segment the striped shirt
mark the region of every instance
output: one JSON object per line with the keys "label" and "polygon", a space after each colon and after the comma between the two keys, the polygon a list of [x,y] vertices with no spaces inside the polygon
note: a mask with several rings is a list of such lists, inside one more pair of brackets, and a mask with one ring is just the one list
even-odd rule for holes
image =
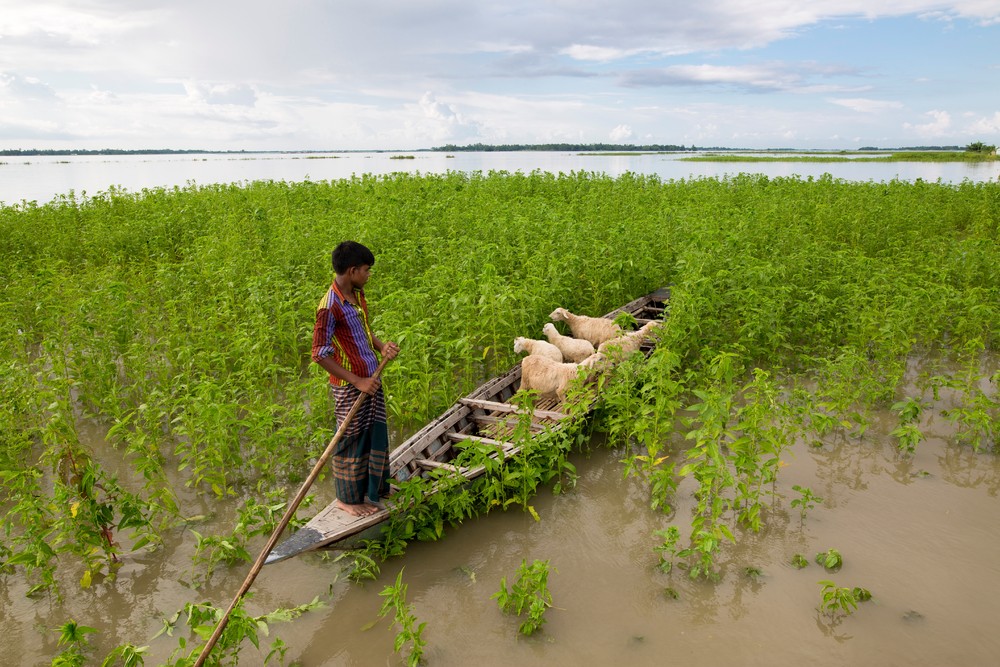
{"label": "striped shirt", "polygon": [[[363,290],[354,290],[360,307],[346,300],[335,281],[317,307],[312,346],[312,359],[316,361],[332,355],[334,361],[347,370],[361,377],[369,377],[373,375],[379,364],[374,347],[368,314],[367,304]],[[330,384],[345,387],[348,383],[330,374]]]}

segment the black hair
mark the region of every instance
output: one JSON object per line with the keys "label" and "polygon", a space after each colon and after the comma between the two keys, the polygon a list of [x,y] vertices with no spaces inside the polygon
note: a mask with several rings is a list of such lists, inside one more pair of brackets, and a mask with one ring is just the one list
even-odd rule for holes
{"label": "black hair", "polygon": [[373,266],[375,262],[375,258],[370,249],[363,245],[354,241],[343,241],[332,251],[332,265],[335,272],[339,275],[345,274],[351,268],[366,265]]}

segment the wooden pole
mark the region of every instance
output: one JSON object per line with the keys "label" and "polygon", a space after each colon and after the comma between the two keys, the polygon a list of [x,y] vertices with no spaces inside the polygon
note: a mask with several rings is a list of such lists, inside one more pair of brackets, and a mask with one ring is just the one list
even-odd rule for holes
{"label": "wooden pole", "polygon": [[[263,566],[266,559],[276,544],[281,534],[285,529],[313,483],[330,457],[335,446],[339,441],[361,406],[369,396],[363,392],[357,399],[289,506],[253,565],[245,580],[198,657],[194,667],[201,667],[222,634],[234,609],[252,585]],[[389,360],[384,358],[371,377],[378,378]]]}

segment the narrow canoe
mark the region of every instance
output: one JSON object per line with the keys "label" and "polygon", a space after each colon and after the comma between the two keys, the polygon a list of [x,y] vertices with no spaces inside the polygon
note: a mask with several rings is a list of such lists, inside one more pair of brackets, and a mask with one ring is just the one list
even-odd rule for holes
{"label": "narrow canoe", "polygon": [[[496,446],[506,460],[518,453],[519,447],[507,440],[518,418],[516,406],[509,402],[520,386],[521,369],[519,364],[507,372],[486,382],[469,394],[457,401],[439,417],[414,434],[390,453],[389,470],[391,480],[402,481],[418,475],[427,477],[431,470],[443,469],[455,472],[470,480],[482,474],[485,468],[459,468],[450,463],[457,454],[454,444],[466,441],[477,441]],[[331,503],[317,514],[304,526],[273,549],[264,564],[274,563],[308,551],[331,547],[387,520],[392,509],[381,510],[364,517],[356,517],[336,507],[336,503]],[[604,317],[613,319],[623,312],[635,317],[639,324],[662,319],[670,297],[669,288],[663,288],[607,313]],[[535,403],[532,424],[533,430],[557,429],[566,416],[555,398],[542,397]],[[650,342],[640,348],[648,355],[653,347]]]}

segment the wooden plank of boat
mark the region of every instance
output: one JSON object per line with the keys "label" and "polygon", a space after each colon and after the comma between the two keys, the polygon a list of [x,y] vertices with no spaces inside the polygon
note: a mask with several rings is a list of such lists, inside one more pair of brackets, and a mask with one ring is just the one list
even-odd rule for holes
{"label": "wooden plank of boat", "polygon": [[513,448],[514,444],[509,442],[501,441],[495,439],[460,433],[449,433],[448,438],[457,441],[469,441],[492,445],[499,446],[505,449]]}
{"label": "wooden plank of boat", "polygon": [[[459,402],[470,407],[476,407],[499,412],[511,413],[515,413],[519,411],[517,406],[506,403],[478,399],[460,398]],[[560,421],[568,416],[564,413],[547,410],[539,410],[537,409],[532,412],[535,417]]]}
{"label": "wooden plank of boat", "polygon": [[[387,520],[392,512],[391,507],[363,517],[356,517],[338,508],[335,503],[331,503],[293,535],[276,546],[265,560],[265,565],[283,560],[305,552],[323,548],[359,534]],[[483,465],[472,468],[467,468],[428,459],[414,459],[415,465],[428,470],[438,469],[447,471],[471,480],[483,474],[487,468]],[[491,439],[459,434],[448,434],[451,439],[477,441],[498,446],[498,452],[489,456],[495,459],[502,453],[505,461],[518,453],[522,449],[512,444]],[[438,490],[437,485],[432,485],[428,493],[433,493]]]}
{"label": "wooden plank of boat", "polygon": [[451,464],[425,459],[417,459],[416,464],[426,469],[444,469],[459,474],[465,473],[468,469],[464,467],[458,467]]}
{"label": "wooden plank of boat", "polygon": [[[509,429],[515,428],[518,424],[517,418],[498,416],[472,414],[472,419],[482,427],[489,426],[495,426],[500,428]],[[533,421],[530,427],[532,432],[540,432],[545,430],[547,426],[541,423]]]}
{"label": "wooden plank of boat", "polygon": [[[505,461],[518,453],[521,448],[501,439],[501,434],[509,436],[517,424],[518,407],[507,402],[519,389],[520,369],[519,364],[505,373],[486,382],[465,397],[460,399],[437,419],[429,423],[390,453],[389,468],[390,477],[398,482],[414,475],[429,476],[445,472],[472,480],[485,472],[485,465],[469,469],[449,463],[455,454],[453,445],[462,442],[477,442],[497,447],[497,451],[489,456]],[[358,534],[389,519],[391,509],[380,510],[364,517],[354,517],[331,503],[294,534],[276,546],[266,560],[267,565],[304,552],[322,548]],[[630,313],[641,323],[660,319],[666,310],[670,295],[669,289],[664,288],[635,300],[603,316],[612,319],[621,313]],[[532,419],[533,431],[559,427],[566,414],[554,408],[559,407],[554,398],[536,401]],[[648,354],[653,345],[643,345],[641,349]]]}
{"label": "wooden plank of boat", "polygon": [[379,510],[372,514],[362,517],[356,517],[338,508],[335,504],[331,503],[314,517],[304,526],[274,548],[265,561],[265,565],[280,561],[307,551],[313,550],[337,540],[342,540],[362,532],[387,520],[391,514],[389,509]]}

